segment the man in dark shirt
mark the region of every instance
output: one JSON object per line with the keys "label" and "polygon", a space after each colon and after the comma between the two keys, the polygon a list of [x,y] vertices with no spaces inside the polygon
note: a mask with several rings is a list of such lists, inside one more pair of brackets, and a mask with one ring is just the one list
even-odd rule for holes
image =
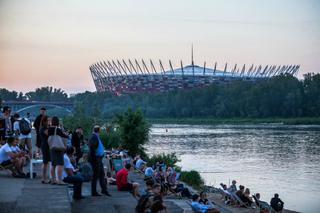
{"label": "man in dark shirt", "polygon": [[277,212],[282,212],[283,206],[284,206],[284,202],[280,199],[278,194],[276,193],[273,198],[272,198],[270,202],[270,206]]}
{"label": "man in dark shirt", "polygon": [[41,106],[40,113],[36,118],[33,125],[36,130],[36,146],[39,148],[41,148],[41,140],[40,135],[41,123],[42,117],[46,114],[46,110],[43,106],[42,108]]}
{"label": "man in dark shirt", "polygon": [[72,145],[75,149],[76,163],[78,164],[79,159],[82,157],[81,146],[81,145],[83,142],[83,131],[81,127],[78,127],[72,134]]}
{"label": "man in dark shirt", "polygon": [[244,190],[245,188],[242,184],[241,186],[240,184],[239,189],[235,194],[241,199],[243,196]]}
{"label": "man in dark shirt", "polygon": [[101,196],[97,191],[96,187],[97,183],[98,178],[102,192],[100,193],[104,194],[108,196],[111,196],[107,190],[107,186],[105,180],[105,175],[104,168],[102,160],[104,156],[104,147],[99,135],[100,131],[100,126],[94,126],[93,132],[92,136],[89,141],[89,147],[90,151],[89,152],[89,156],[88,160],[91,164],[93,172],[93,178],[91,184],[91,192],[92,196]]}

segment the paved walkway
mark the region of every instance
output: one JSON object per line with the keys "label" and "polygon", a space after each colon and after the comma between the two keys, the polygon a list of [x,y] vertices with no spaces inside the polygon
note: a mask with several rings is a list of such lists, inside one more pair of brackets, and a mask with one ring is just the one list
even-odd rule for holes
{"label": "paved walkway", "polygon": [[[61,186],[45,184],[41,184],[41,181],[39,177],[32,180],[28,179],[22,179],[14,178],[6,171],[0,171],[0,212],[9,213],[38,213],[42,212],[49,213],[66,213],[70,212],[75,213],[85,213],[89,212],[102,213],[108,212],[113,213],[122,213],[133,212],[138,201],[128,192],[118,192],[115,185],[110,185],[108,189],[112,197],[103,196],[99,197],[90,197],[91,192],[90,183],[83,183],[83,193],[85,199],[78,201],[72,201],[72,189],[67,186]],[[175,199],[165,198],[165,204],[168,208],[168,212],[173,213],[191,212],[191,207],[186,203],[187,199]],[[210,194],[210,197],[220,208],[221,213],[228,213],[233,212],[242,213],[257,212],[257,210],[250,210],[242,208],[236,208],[224,205],[220,195],[214,194]],[[141,187],[141,191],[145,190],[145,185],[141,173],[129,172],[129,179],[139,183]],[[40,167],[38,164],[35,169],[39,175],[40,172]]]}

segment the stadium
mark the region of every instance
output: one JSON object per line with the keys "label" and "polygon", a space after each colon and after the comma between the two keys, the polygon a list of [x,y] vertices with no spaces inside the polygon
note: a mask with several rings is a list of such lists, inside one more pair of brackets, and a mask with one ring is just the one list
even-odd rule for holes
{"label": "stadium", "polygon": [[284,74],[296,75],[301,65],[275,65],[257,66],[253,65],[249,66],[244,65],[240,67],[236,64],[229,69],[227,62],[223,67],[223,69],[218,69],[217,63],[214,63],[212,68],[206,67],[206,62],[201,66],[195,65],[192,56],[191,64],[184,66],[181,60],[179,66],[174,68],[170,59],[166,70],[161,60],[156,64],[151,60],[146,63],[143,59],[139,62],[138,60],[109,60],[95,63],[89,67],[96,88],[98,92],[108,91],[118,95],[132,93],[145,93],[162,92],[180,89],[188,89],[208,86],[212,84],[229,82],[235,80],[254,81],[261,80]]}

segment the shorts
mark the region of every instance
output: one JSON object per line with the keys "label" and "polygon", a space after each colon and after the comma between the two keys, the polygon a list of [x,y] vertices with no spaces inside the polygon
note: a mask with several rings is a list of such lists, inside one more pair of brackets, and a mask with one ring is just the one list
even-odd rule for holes
{"label": "shorts", "polygon": [[52,166],[63,166],[64,164],[64,152],[62,151],[57,151],[51,150],[51,154]]}
{"label": "shorts", "polygon": [[133,184],[131,183],[127,183],[126,185],[120,188],[119,187],[119,191],[132,191],[133,189]]}
{"label": "shorts", "polygon": [[47,144],[41,144],[41,150],[43,158],[43,163],[46,164],[49,162],[51,162],[51,155],[49,147],[47,143],[48,142],[44,142]]}
{"label": "shorts", "polygon": [[5,160],[7,161],[3,161],[0,165],[4,167],[14,164],[10,161],[12,160]]}

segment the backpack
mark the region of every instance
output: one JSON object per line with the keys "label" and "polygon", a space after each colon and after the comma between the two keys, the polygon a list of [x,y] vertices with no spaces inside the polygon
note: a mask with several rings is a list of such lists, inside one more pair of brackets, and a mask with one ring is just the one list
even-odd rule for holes
{"label": "backpack", "polygon": [[93,176],[93,172],[92,168],[90,164],[86,162],[87,163],[82,163],[80,166],[80,172],[84,182],[88,182],[91,181],[91,180]]}
{"label": "backpack", "polygon": [[24,118],[23,118],[19,121],[19,125],[20,133],[24,135],[28,135],[31,131],[31,128],[29,122]]}
{"label": "backpack", "polygon": [[151,195],[149,192],[141,196],[135,209],[136,213],[144,213],[146,209],[145,210],[146,206],[146,205]]}

